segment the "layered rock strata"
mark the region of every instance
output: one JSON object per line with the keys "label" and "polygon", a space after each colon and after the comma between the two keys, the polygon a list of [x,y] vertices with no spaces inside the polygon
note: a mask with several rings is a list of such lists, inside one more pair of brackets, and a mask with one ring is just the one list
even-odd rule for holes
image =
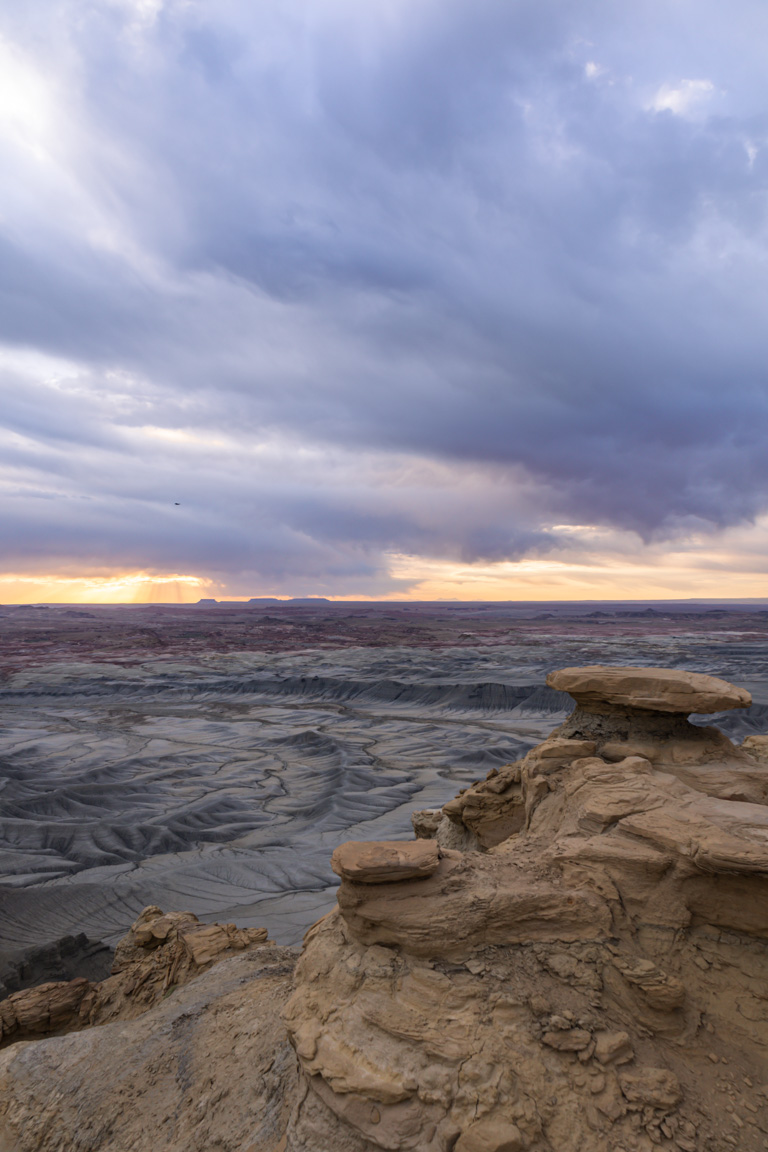
{"label": "layered rock strata", "polygon": [[379,1149],[431,1152],[696,1152],[764,1152],[768,1139],[768,777],[764,737],[737,748],[718,731],[689,724],[688,713],[749,706],[749,694],[714,678],[664,670],[595,668],[555,672],[548,683],[573,694],[578,707],[561,728],[522,760],[495,771],[436,812],[417,813],[414,822],[425,871],[409,869],[407,844],[344,845],[337,909],[309,931],[285,1018],[301,1065],[302,1093],[288,1132],[287,1152],[374,1152]]}

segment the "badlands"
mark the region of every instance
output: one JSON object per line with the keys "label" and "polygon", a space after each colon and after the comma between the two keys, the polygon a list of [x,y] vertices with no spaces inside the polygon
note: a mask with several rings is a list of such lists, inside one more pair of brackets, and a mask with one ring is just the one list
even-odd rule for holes
{"label": "badlands", "polygon": [[[202,924],[194,913],[145,908],[117,949],[111,977],[56,982],[17,991],[1,1003],[5,1050],[0,1055],[0,1151],[5,1152],[119,1152],[161,1147],[172,1152],[376,1152],[380,1149],[428,1152],[765,1152],[768,1131],[768,737],[739,721],[755,708],[748,690],[688,669],[596,663],[551,671],[546,682],[559,722],[521,754],[489,766],[482,778],[412,813],[413,838],[368,835],[335,845],[330,864],[340,881],[335,907],[308,929],[301,952],[272,943],[256,927]],[[572,702],[569,715],[558,711],[562,693]]]}
{"label": "badlands", "polygon": [[192,910],[199,918],[265,928],[281,944],[297,944],[310,924],[334,906],[338,881],[329,864],[332,851],[344,841],[410,838],[413,809],[433,808],[490,770],[520,759],[565,719],[574,702],[566,692],[545,685],[551,669],[578,664],[634,664],[706,671],[744,685],[753,695],[752,707],[696,717],[696,723],[714,724],[736,740],[768,731],[768,612],[764,605],[644,604],[318,604],[118,606],[0,608],[0,983],[12,991],[36,977],[37,981],[109,972],[108,954],[145,906]]}

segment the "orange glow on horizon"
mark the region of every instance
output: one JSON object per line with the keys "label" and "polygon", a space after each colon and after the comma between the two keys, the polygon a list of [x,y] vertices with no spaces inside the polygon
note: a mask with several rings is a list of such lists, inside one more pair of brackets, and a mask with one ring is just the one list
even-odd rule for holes
{"label": "orange glow on horizon", "polygon": [[235,591],[224,579],[179,572],[94,570],[86,574],[69,571],[44,574],[19,573],[0,575],[0,604],[59,603],[81,604],[194,603],[203,598],[244,602],[259,597],[288,600],[296,596],[315,596],[333,601],[582,601],[708,599],[768,599],[765,556],[768,551],[768,517],[760,517],[755,523],[728,528],[716,536],[692,535],[680,541],[641,544],[633,534],[607,531],[594,526],[556,526],[557,530],[568,533],[568,544],[544,556],[489,562],[465,562],[392,552],[382,557],[374,591],[351,584],[331,590],[295,576],[278,588],[254,577],[249,591],[241,591],[251,581],[241,574]]}
{"label": "orange glow on horizon", "polygon": [[[668,554],[662,562],[646,563],[606,556],[604,562],[578,563],[555,560],[527,560],[486,564],[465,564],[399,555],[389,556],[390,587],[376,595],[352,589],[340,595],[324,591],[310,593],[334,602],[355,601],[580,601],[768,598],[768,582],[761,571],[727,570],[722,557],[709,557],[710,564],[702,564],[702,555]],[[202,598],[246,602],[253,596],[289,600],[294,593],[257,589],[248,595],[227,592],[226,586],[206,578],[188,574],[135,572],[94,576],[19,574],[0,576],[0,604],[82,604],[195,603]]]}
{"label": "orange glow on horizon", "polygon": [[12,604],[46,603],[79,604],[164,603],[193,603],[206,594],[211,582],[205,578],[179,574],[154,574],[140,571],[116,575],[83,577],[58,575],[35,575],[17,574],[0,576],[0,602]]}
{"label": "orange glow on horizon", "polygon": [[460,564],[444,561],[426,561],[418,557],[392,556],[391,576],[408,583],[407,599],[426,600],[451,599],[463,600],[578,601],[768,598],[768,583],[761,565],[753,571],[750,557],[700,553],[671,552],[644,561],[615,555],[596,556],[582,561],[526,559],[514,562],[502,561],[489,564]]}

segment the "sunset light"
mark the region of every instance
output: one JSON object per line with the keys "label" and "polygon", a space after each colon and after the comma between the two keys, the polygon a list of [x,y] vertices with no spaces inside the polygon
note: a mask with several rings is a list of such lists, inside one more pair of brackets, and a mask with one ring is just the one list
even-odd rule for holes
{"label": "sunset light", "polygon": [[118,575],[99,577],[83,577],[38,575],[34,576],[10,575],[0,577],[0,601],[4,603],[69,603],[89,604],[150,603],[182,603],[193,602],[206,594],[205,590],[210,582],[195,576],[172,574],[156,575],[143,572],[134,572]]}

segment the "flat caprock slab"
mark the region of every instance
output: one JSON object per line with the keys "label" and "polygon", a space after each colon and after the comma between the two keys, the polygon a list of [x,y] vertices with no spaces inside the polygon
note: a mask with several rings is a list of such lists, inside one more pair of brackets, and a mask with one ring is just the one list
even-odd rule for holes
{"label": "flat caprock slab", "polygon": [[388,841],[374,842],[348,842],[337,847],[330,858],[333,871],[343,879],[359,883],[378,884],[430,877],[436,870],[440,861],[438,845],[435,840],[418,839],[411,842]]}
{"label": "flat caprock slab", "polygon": [[750,693],[726,681],[709,675],[673,669],[593,665],[581,667],[564,668],[550,673],[547,677],[548,687],[571,694],[579,705],[588,706],[606,704],[684,714],[699,713],[706,714],[737,708],[748,708],[752,702]]}

